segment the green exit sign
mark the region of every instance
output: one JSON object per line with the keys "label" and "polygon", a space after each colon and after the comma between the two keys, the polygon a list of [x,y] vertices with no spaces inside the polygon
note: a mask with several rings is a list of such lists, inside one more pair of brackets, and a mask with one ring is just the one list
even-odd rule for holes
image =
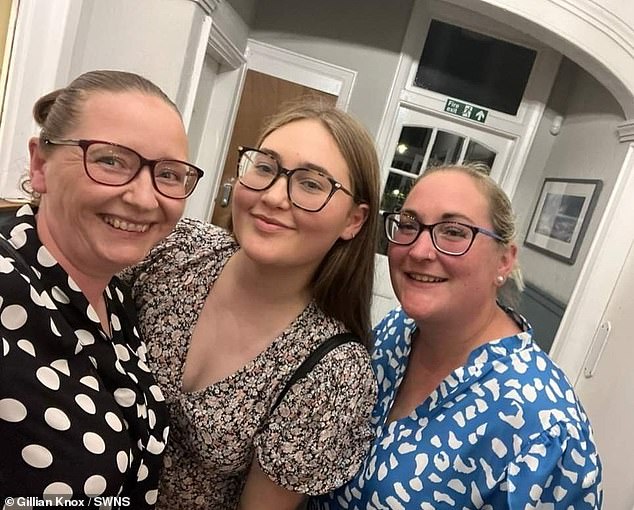
{"label": "green exit sign", "polygon": [[488,110],[472,105],[451,99],[448,99],[445,105],[444,111],[452,114],[473,120],[477,122],[484,123],[487,117]]}

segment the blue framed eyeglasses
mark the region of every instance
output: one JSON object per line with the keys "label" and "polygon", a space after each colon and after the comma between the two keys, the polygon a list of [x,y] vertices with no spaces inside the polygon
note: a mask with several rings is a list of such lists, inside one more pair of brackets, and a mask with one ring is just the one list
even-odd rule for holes
{"label": "blue framed eyeglasses", "polygon": [[412,245],[425,230],[429,230],[433,246],[438,251],[444,254],[454,256],[461,256],[468,252],[472,245],[477,234],[482,234],[492,238],[499,242],[505,242],[502,238],[494,232],[485,228],[454,221],[444,221],[429,225],[419,222],[413,215],[397,212],[395,213],[384,213],[384,221],[385,231],[388,241],[394,244],[404,246]]}

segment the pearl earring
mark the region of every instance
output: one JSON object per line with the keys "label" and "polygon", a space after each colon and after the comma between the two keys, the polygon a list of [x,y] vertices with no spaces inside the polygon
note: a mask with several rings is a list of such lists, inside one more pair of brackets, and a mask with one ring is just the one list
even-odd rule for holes
{"label": "pearl earring", "polygon": [[502,285],[503,284],[505,280],[504,276],[500,275],[499,274],[496,278],[498,285]]}

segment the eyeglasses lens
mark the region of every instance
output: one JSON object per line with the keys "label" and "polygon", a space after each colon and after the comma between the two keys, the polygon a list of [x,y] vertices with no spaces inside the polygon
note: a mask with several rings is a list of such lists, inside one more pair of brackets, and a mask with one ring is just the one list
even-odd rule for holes
{"label": "eyeglasses lens", "polygon": [[415,220],[409,220],[399,215],[393,215],[388,217],[386,224],[386,235],[390,241],[396,244],[407,245],[413,243],[416,238],[417,238],[420,226]]}
{"label": "eyeglasses lens", "polygon": [[[115,185],[123,185],[131,181],[140,170],[142,162],[138,154],[126,148],[108,144],[94,143],[87,148],[86,155],[86,170],[92,179],[102,184]],[[194,167],[182,162],[171,160],[162,160],[155,164],[153,170],[153,179],[157,189],[164,195],[174,198],[183,198],[189,195],[195,187],[199,177],[198,170]]]}
{"label": "eyeglasses lens", "polygon": [[[462,255],[468,250],[471,244],[474,234],[472,230],[462,225],[452,222],[441,222],[433,226],[431,233],[435,247],[440,251],[447,254],[456,255]],[[415,242],[419,235],[421,228],[421,224],[415,219],[397,214],[388,216],[385,225],[386,233],[388,240],[395,244],[404,245],[409,245]]]}
{"label": "eyeglasses lens", "polygon": [[467,251],[471,243],[471,240],[474,234],[470,229],[455,223],[447,222],[437,224],[434,228],[433,234],[436,244],[441,251],[450,254],[462,254]]}
{"label": "eyeglasses lens", "polygon": [[[290,171],[288,188],[289,198],[295,205],[309,211],[316,211],[322,208],[330,197],[333,185],[326,176],[315,170],[301,168]],[[258,151],[245,151],[242,156],[239,165],[240,182],[249,188],[258,191],[268,188],[278,176],[282,170],[274,158]]]}

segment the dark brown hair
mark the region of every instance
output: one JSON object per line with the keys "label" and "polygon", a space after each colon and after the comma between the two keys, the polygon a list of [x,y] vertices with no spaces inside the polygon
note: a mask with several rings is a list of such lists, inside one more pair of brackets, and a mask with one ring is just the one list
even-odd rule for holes
{"label": "dark brown hair", "polygon": [[67,86],[49,93],[38,99],[33,108],[33,117],[41,128],[40,139],[41,146],[44,150],[43,139],[48,138],[63,138],[79,119],[82,105],[90,93],[101,92],[121,92],[136,91],[155,96],[162,99],[178,113],[178,109],[171,99],[156,85],[147,79],[134,73],[110,70],[97,70],[84,73],[75,79]]}

